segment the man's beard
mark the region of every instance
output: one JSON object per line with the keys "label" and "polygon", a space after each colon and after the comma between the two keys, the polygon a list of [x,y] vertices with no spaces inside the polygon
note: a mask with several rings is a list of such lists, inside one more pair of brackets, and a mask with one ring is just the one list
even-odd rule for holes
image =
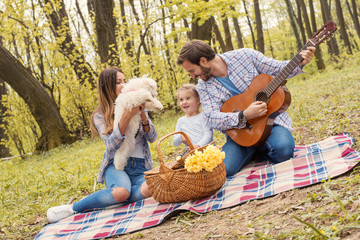
{"label": "man's beard", "polygon": [[199,76],[203,81],[207,81],[212,75],[211,74],[210,75],[211,69],[210,67],[204,67],[200,65],[200,68],[202,72],[201,73]]}

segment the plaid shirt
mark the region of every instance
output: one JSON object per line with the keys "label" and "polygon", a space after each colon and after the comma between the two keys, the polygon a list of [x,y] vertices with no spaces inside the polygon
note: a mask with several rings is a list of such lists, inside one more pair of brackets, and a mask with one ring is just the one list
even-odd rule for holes
{"label": "plaid shirt", "polygon": [[[104,175],[107,167],[113,162],[115,153],[120,147],[126,136],[122,136],[118,127],[118,126],[114,129],[112,133],[106,135],[102,134],[105,130],[106,126],[105,125],[104,118],[102,114],[98,112],[94,116],[93,120],[96,127],[100,135],[106,146],[104,156],[100,168],[98,175],[97,181],[100,183],[104,183]],[[146,133],[141,126],[139,129],[139,133],[141,137],[142,135],[143,141],[143,150],[145,158],[145,166],[147,170],[152,169],[152,163],[149,145],[148,141],[152,143],[156,140],[157,137],[156,130],[149,117],[150,131]]]}
{"label": "plaid shirt", "polygon": [[[223,54],[219,55],[227,65],[228,69],[228,75],[230,80],[241,93],[245,92],[254,78],[258,75],[262,73],[268,74],[274,76],[278,74],[289,61],[282,62],[265,56],[258,51],[251,49],[244,48],[238,50],[230,51]],[[222,106],[232,95],[215,77],[211,76],[206,82],[199,78],[196,88],[200,96],[202,107],[206,117],[208,125],[213,129],[219,130],[223,132],[226,130],[237,127],[241,128],[245,127],[245,124],[237,125],[239,124],[238,115],[240,113],[224,113],[220,111]],[[275,118],[274,123],[275,124],[283,126],[292,132],[291,124],[291,120],[288,114],[285,112],[280,114]],[[290,75],[289,78],[304,72],[298,65]]]}

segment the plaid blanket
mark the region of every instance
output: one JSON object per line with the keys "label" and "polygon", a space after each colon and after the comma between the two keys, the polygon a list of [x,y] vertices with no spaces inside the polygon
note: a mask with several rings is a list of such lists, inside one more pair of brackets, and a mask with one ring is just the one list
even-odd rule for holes
{"label": "plaid blanket", "polygon": [[236,175],[227,179],[222,188],[212,196],[200,200],[169,204],[159,204],[152,197],[127,205],[110,208],[103,210],[80,213],[56,223],[45,226],[34,239],[96,239],[123,234],[158,225],[171,213],[181,210],[189,210],[201,213],[227,208],[243,203],[249,200],[267,197],[292,189],[311,185],[347,172],[355,166],[360,160],[360,153],[350,148],[355,141],[349,134],[343,133],[313,144],[301,146],[296,146],[294,158],[282,163],[275,165],[265,162],[252,162]]}

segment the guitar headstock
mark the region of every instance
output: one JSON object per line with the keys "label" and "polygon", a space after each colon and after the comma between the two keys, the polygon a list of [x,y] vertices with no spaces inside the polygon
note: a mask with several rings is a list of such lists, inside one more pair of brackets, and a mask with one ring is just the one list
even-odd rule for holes
{"label": "guitar headstock", "polygon": [[320,28],[312,37],[309,41],[310,42],[315,46],[320,44],[325,40],[332,37],[334,32],[337,30],[337,26],[336,26],[335,22],[329,21]]}

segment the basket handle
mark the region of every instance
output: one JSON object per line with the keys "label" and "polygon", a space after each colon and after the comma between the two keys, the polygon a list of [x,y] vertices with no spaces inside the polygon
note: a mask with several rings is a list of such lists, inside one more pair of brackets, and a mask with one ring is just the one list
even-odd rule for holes
{"label": "basket handle", "polygon": [[161,164],[165,164],[164,163],[160,148],[160,144],[162,141],[170,136],[177,134],[182,134],[184,136],[188,146],[189,146],[190,151],[195,149],[189,137],[186,133],[181,131],[177,131],[164,136],[159,139],[157,145],[157,152],[159,160]]}

